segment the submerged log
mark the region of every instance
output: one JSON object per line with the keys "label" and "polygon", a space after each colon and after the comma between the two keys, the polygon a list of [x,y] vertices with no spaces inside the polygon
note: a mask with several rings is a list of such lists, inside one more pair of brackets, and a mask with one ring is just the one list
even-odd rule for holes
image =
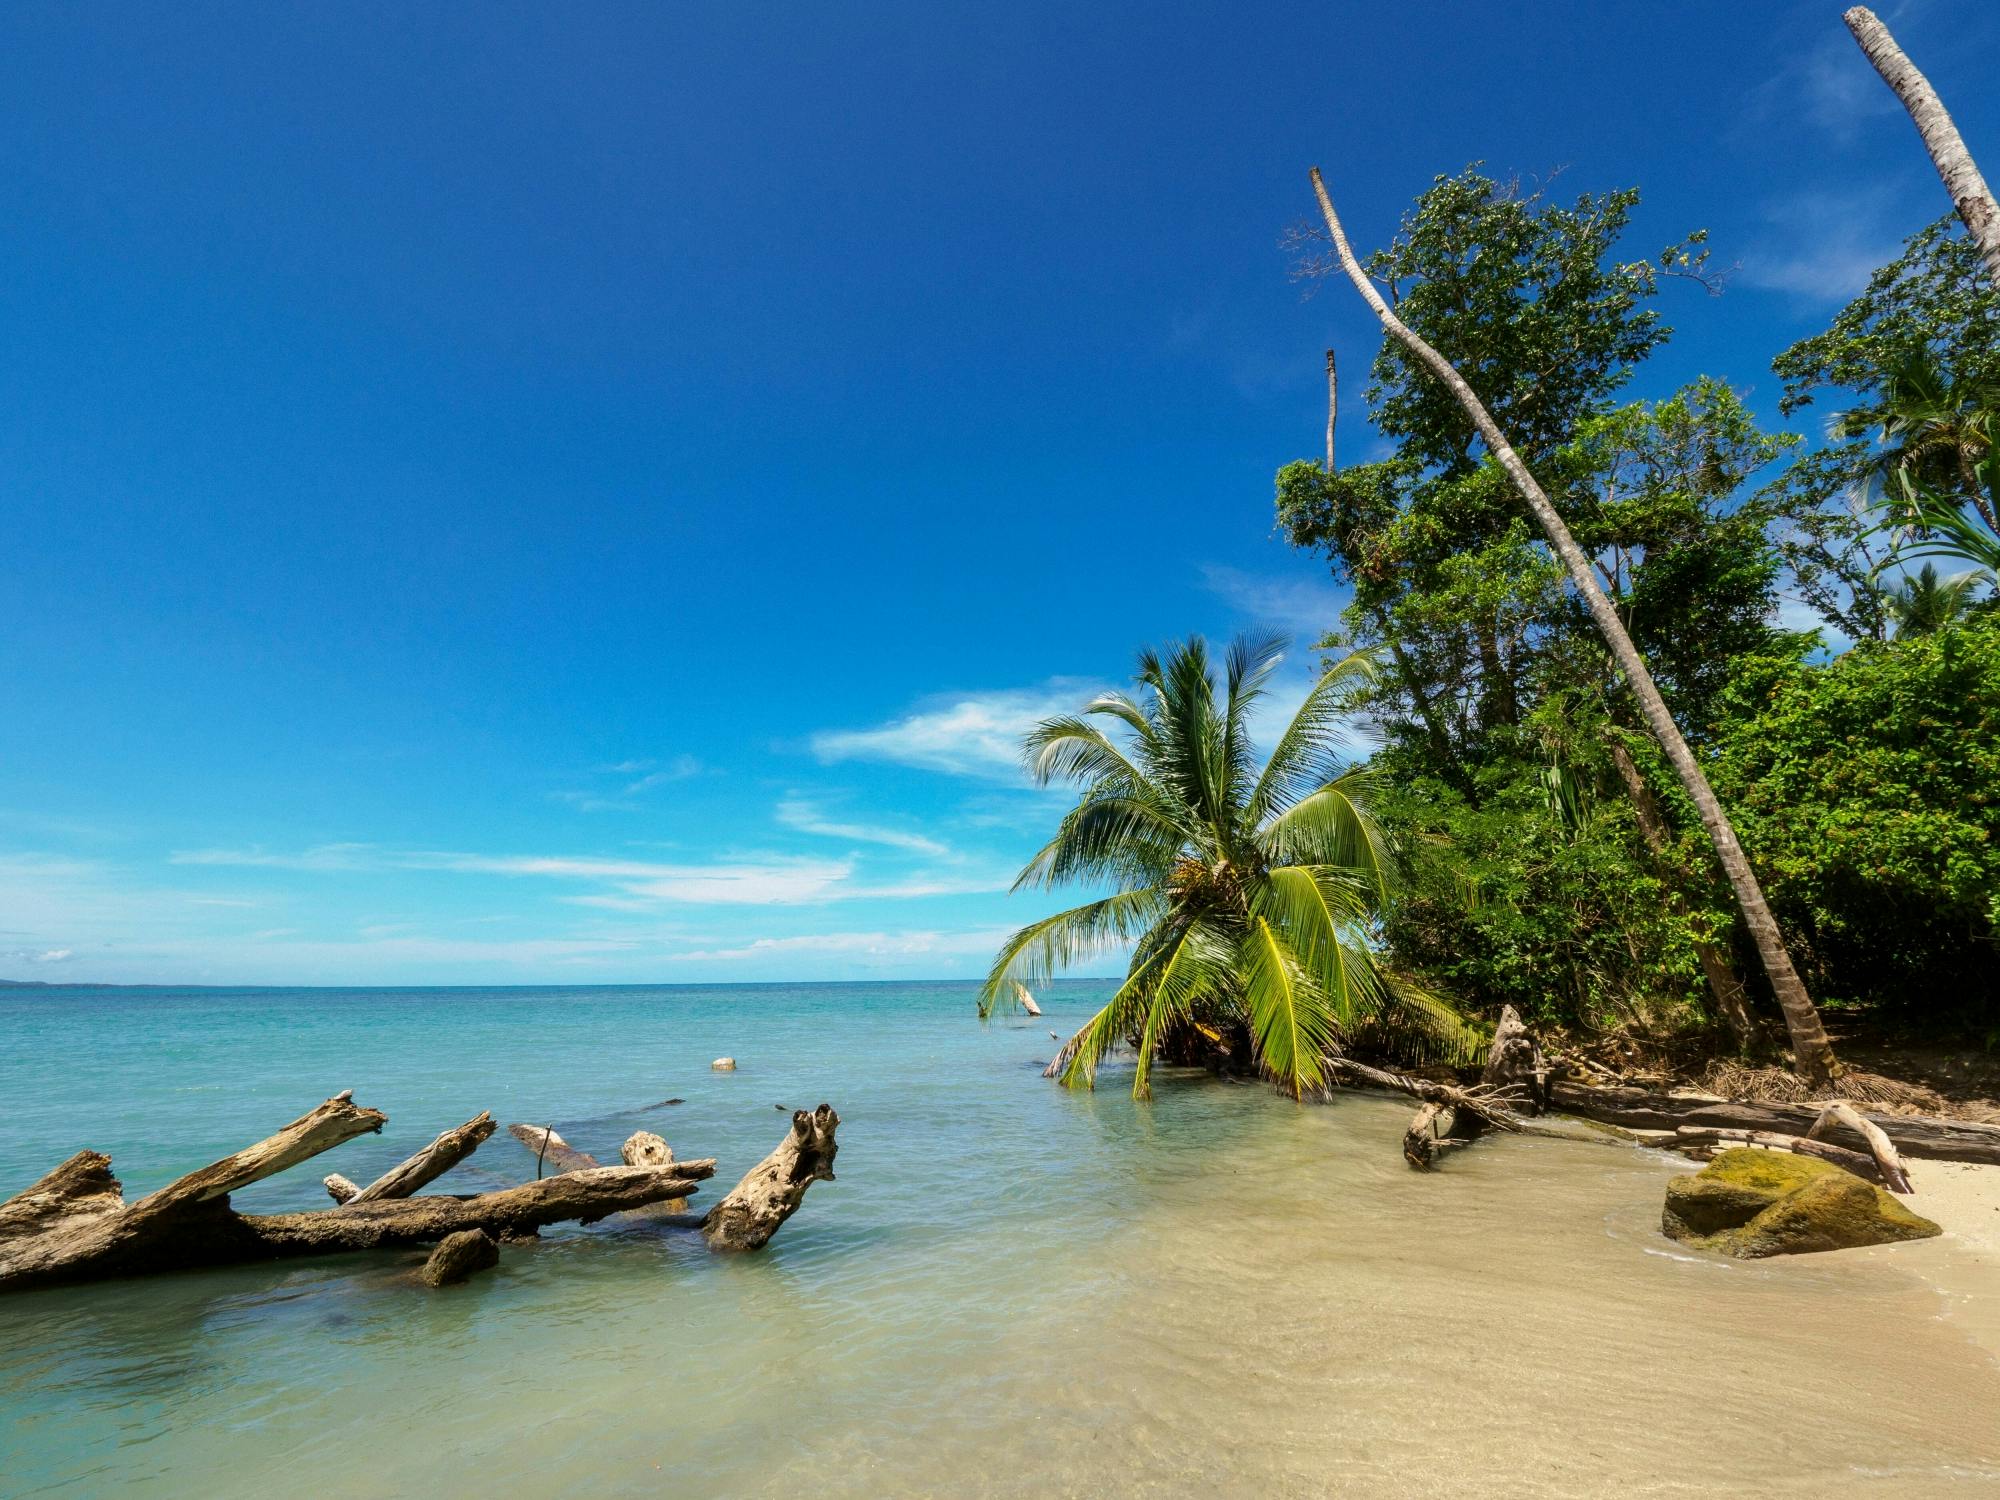
{"label": "submerged log", "polygon": [[594,1157],[570,1146],[553,1128],[516,1123],[508,1126],[509,1133],[527,1149],[538,1157],[538,1176],[542,1168],[552,1169],[556,1174],[596,1168],[601,1165]]}
{"label": "submerged log", "polygon": [[469,1156],[494,1133],[495,1125],[490,1112],[484,1111],[464,1124],[442,1133],[426,1147],[359,1190],[345,1201],[350,1205],[382,1200],[407,1198]]}
{"label": "submerged log", "polygon": [[497,1266],[499,1259],[499,1248],[495,1240],[482,1229],[471,1229],[452,1234],[439,1243],[419,1273],[421,1281],[435,1288],[462,1282],[477,1272]]}
{"label": "submerged log", "polygon": [[762,1248],[798,1207],[812,1182],[835,1179],[832,1167],[837,1151],[836,1131],[840,1117],[824,1102],[810,1113],[801,1109],[793,1114],[792,1129],[780,1146],[749,1172],[702,1221],[702,1231],[710,1247],[719,1250],[752,1250]]}
{"label": "submerged log", "polygon": [[621,1211],[692,1194],[715,1169],[713,1160],[678,1162],[669,1167],[608,1166],[563,1173],[511,1188],[471,1196],[431,1195],[300,1213],[237,1216],[245,1232],[242,1259],[272,1258],[425,1244],[468,1229],[480,1229],[499,1239],[561,1222],[589,1223]]}
{"label": "submerged log", "polygon": [[[1658,1094],[1632,1088],[1597,1088],[1556,1081],[1550,1087],[1550,1107],[1562,1112],[1625,1127],[1674,1130],[1683,1125],[1759,1130],[1804,1137],[1824,1112],[1821,1104],[1747,1103],[1698,1094]],[[1904,1157],[2000,1164],[2000,1126],[1930,1116],[1853,1113],[1876,1126]],[[1870,1149],[1867,1139],[1842,1122],[1816,1136],[1856,1150]]]}

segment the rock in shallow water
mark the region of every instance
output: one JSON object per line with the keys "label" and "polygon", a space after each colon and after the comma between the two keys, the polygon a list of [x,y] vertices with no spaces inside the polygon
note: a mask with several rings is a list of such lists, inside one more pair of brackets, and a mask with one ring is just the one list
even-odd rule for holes
{"label": "rock in shallow water", "polygon": [[497,1265],[499,1254],[497,1243],[482,1229],[474,1228],[451,1234],[439,1243],[419,1274],[421,1279],[430,1286],[437,1287],[464,1281],[473,1274]]}
{"label": "rock in shallow water", "polygon": [[1823,1251],[1930,1237],[1942,1233],[1939,1225],[1912,1212],[1888,1192],[1830,1163],[1789,1153],[1736,1147],[1721,1153],[1701,1172],[1674,1178],[1668,1183],[1662,1228],[1668,1237],[1744,1259]]}

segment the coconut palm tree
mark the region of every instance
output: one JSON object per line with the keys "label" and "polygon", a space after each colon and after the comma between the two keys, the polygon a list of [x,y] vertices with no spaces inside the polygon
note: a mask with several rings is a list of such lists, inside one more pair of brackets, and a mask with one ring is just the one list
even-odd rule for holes
{"label": "coconut palm tree", "polygon": [[1883,594],[1884,606],[1896,623],[1898,639],[1934,633],[1957,623],[1975,607],[1974,590],[1984,579],[1976,570],[1941,578],[1934,564],[1927,561],[1918,573],[1904,576],[1895,588]]}
{"label": "coconut palm tree", "polygon": [[1026,762],[1037,782],[1070,781],[1082,790],[1052,839],[1023,869],[1014,889],[1085,883],[1111,886],[1113,893],[1021,928],[999,950],[980,998],[982,1016],[1007,1003],[1017,982],[1032,985],[1092,954],[1130,942],[1133,951],[1124,980],[1104,1006],[1064,1044],[1048,1071],[1069,1085],[1091,1085],[1100,1060],[1122,1040],[1137,1050],[1134,1097],[1149,1098],[1153,1061],[1202,1047],[1244,1048],[1259,1069],[1295,1096],[1326,1081],[1325,1058],[1342,1037],[1367,1024],[1383,1025],[1438,1052],[1463,1053],[1467,1030],[1443,1003],[1383,970],[1366,933],[1391,871],[1383,840],[1367,808],[1365,772],[1340,766],[1335,753],[1336,723],[1374,671],[1366,655],[1350,655],[1320,676],[1259,769],[1247,723],[1283,653],[1281,641],[1240,639],[1226,652],[1220,694],[1206,643],[1197,636],[1160,654],[1146,650],[1137,663],[1138,696],[1104,693],[1076,715],[1045,720],[1025,741]]}

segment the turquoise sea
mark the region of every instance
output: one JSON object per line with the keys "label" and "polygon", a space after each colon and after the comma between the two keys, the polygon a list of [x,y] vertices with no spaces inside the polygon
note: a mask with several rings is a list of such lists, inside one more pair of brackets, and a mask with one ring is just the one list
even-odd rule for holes
{"label": "turquoise sea", "polygon": [[[1152,1106],[1134,1105],[1114,1072],[1096,1093],[1068,1093],[1037,1076],[1052,1041],[1090,1010],[1102,984],[1053,986],[1045,1019],[977,1023],[969,984],[934,983],[716,987],[389,990],[0,989],[0,1197],[85,1145],[109,1152],[130,1197],[250,1142],[344,1087],[390,1117],[388,1127],[238,1195],[244,1207],[322,1206],[325,1171],[364,1180],[484,1107],[502,1121],[545,1123],[607,1160],[634,1128],[658,1130],[682,1156],[720,1157],[712,1198],[778,1141],[792,1108],[830,1101],[842,1115],[838,1169],[761,1256],[715,1257],[693,1236],[638,1219],[553,1230],[468,1286],[430,1293],[410,1280],[419,1252],[240,1268],[0,1297],[0,1496],[1092,1495],[2000,1495],[2000,1370],[1973,1317],[1981,1283],[1950,1240],[1750,1266],[1682,1253],[1656,1233],[1663,1179],[1686,1165],[1628,1148],[1518,1139],[1488,1142],[1427,1177],[1406,1170],[1397,1148],[1407,1106],[1365,1094],[1299,1107],[1260,1086],[1170,1076]],[[437,1187],[464,1192],[532,1177],[533,1160],[503,1133]]]}

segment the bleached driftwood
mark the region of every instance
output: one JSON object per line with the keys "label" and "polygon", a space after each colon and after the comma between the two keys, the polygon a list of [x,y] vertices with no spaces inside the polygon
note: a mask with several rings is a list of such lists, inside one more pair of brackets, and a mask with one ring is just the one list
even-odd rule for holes
{"label": "bleached driftwood", "polygon": [[1817,1141],[1835,1125],[1843,1125],[1864,1140],[1883,1181],[1891,1190],[1906,1194],[1912,1192],[1912,1184],[1896,1148],[1882,1128],[1869,1120],[1847,1103],[1835,1100],[1824,1105],[1819,1116],[1806,1133],[1806,1139]]}
{"label": "bleached driftwood", "polygon": [[[541,1226],[568,1221],[586,1223],[653,1205],[682,1206],[716,1168],[713,1159],[679,1161],[661,1137],[642,1130],[624,1143],[624,1165],[601,1166],[546,1127],[510,1127],[545,1166],[553,1156],[558,1170],[521,1186],[472,1195],[414,1195],[414,1190],[469,1154],[495,1127],[486,1113],[449,1132],[363,1190],[335,1173],[326,1180],[340,1207],[302,1212],[246,1215],[232,1210],[229,1193],[385,1123],[380,1112],[361,1108],[344,1092],[255,1145],[187,1175],[129,1205],[103,1153],[80,1151],[0,1207],[0,1290],[232,1263],[430,1244],[472,1231],[496,1240],[532,1236]],[[716,1249],[759,1249],[796,1210],[812,1181],[832,1179],[838,1117],[829,1106],[795,1114],[785,1141],[743,1178],[719,1206],[696,1224]]]}
{"label": "bleached driftwood", "polygon": [[345,1090],[262,1141],[189,1174],[128,1206],[106,1155],[81,1152],[0,1208],[0,1285],[118,1274],[159,1260],[178,1265],[190,1224],[210,1224],[229,1217],[227,1195],[361,1134],[378,1130],[386,1119],[380,1112],[355,1105]]}
{"label": "bleached driftwood", "polygon": [[799,1206],[812,1182],[835,1179],[832,1165],[837,1152],[836,1131],[840,1117],[824,1102],[811,1112],[795,1111],[791,1130],[784,1141],[742,1179],[732,1191],[711,1210],[702,1222],[702,1231],[711,1248],[723,1250],[761,1249]]}
{"label": "bleached driftwood", "polygon": [[484,1229],[469,1229],[452,1234],[439,1243],[419,1273],[419,1278],[429,1286],[436,1288],[463,1282],[476,1272],[492,1268],[499,1262],[498,1244]]}
{"label": "bleached driftwood", "polygon": [[[667,1166],[673,1164],[675,1159],[670,1147],[661,1136],[653,1132],[637,1131],[621,1145],[620,1158],[627,1165]],[[682,1199],[666,1201],[659,1206],[664,1213],[679,1213],[687,1211],[686,1201]]]}
{"label": "bleached driftwood", "polygon": [[495,1123],[489,1111],[483,1112],[459,1126],[442,1133],[426,1147],[359,1190],[345,1202],[351,1205],[409,1197],[469,1156],[494,1133]]}
{"label": "bleached driftwood", "polygon": [[596,1169],[488,1194],[385,1199],[304,1213],[247,1216],[231,1210],[229,1193],[384,1124],[381,1112],[358,1107],[345,1091],[254,1146],[186,1175],[129,1206],[104,1154],[81,1151],[0,1207],[0,1289],[283,1257],[426,1243],[472,1227],[501,1237],[568,1220],[591,1222],[613,1212],[690,1195],[714,1169],[712,1160]]}
{"label": "bleached driftwood", "polygon": [[538,1158],[538,1175],[545,1170],[561,1173],[591,1169],[601,1165],[594,1157],[570,1146],[553,1128],[516,1123],[508,1126],[509,1133]]}
{"label": "bleached driftwood", "polygon": [[[1557,1081],[1550,1086],[1550,1108],[1587,1119],[1633,1128],[1675,1130],[1682,1125],[1760,1130],[1805,1137],[1825,1112],[1824,1104],[1751,1103],[1692,1093],[1660,1094],[1634,1088],[1585,1086]],[[1878,1130],[1906,1157],[2000,1164],[2000,1125],[1922,1115],[1871,1114],[1845,1107]],[[1837,1117],[1814,1137],[1859,1150],[1869,1149],[1868,1139]]]}

